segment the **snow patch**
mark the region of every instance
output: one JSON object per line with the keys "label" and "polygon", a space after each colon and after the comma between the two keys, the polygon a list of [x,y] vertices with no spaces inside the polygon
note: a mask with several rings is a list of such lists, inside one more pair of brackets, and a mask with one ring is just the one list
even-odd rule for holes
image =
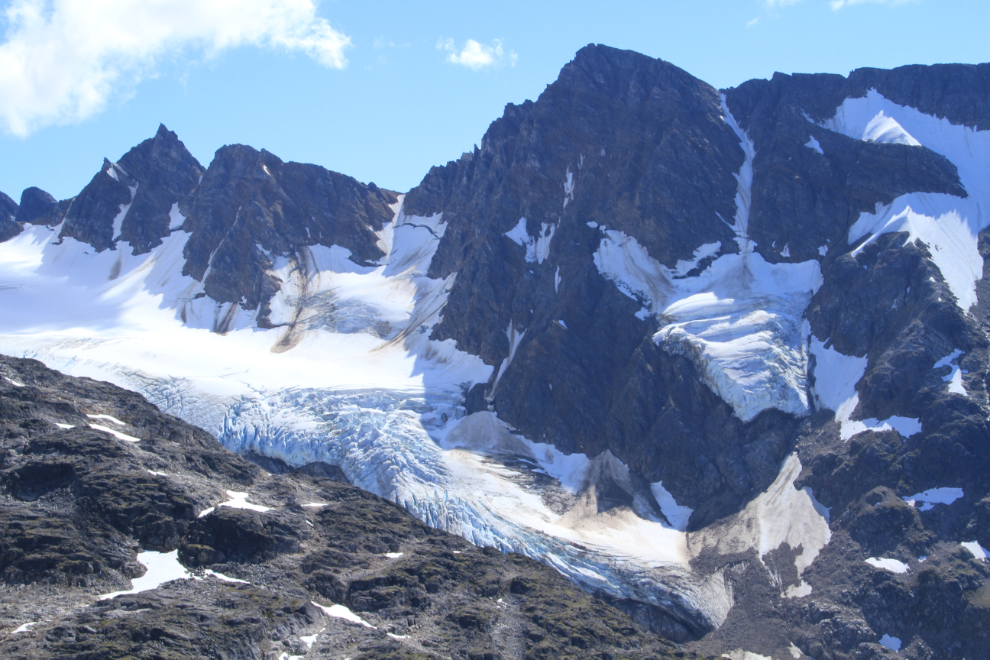
{"label": "snow patch", "polygon": [[888,634],[884,634],[877,643],[893,651],[898,652],[901,647],[901,640]]}
{"label": "snow patch", "polygon": [[188,570],[179,563],[177,555],[178,549],[165,553],[150,551],[138,552],[137,561],[147,568],[145,575],[132,579],[132,589],[110,593],[99,596],[100,600],[112,599],[116,596],[134,594],[155,589],[163,584],[173,580],[186,579],[193,577]]}
{"label": "snow patch", "polygon": [[573,174],[568,167],[566,174],[566,179],[564,183],[564,188],[565,194],[563,202],[563,208],[566,209],[567,204],[571,201],[573,201],[573,193],[574,189]]}
{"label": "snow patch", "polygon": [[909,566],[901,561],[891,558],[881,558],[871,557],[864,560],[869,564],[877,568],[889,571],[893,573],[902,574],[908,572]]}
{"label": "snow patch", "polygon": [[169,215],[170,220],[169,223],[169,232],[180,230],[185,221],[186,217],[180,213],[178,206],[178,202],[174,202],[171,208]]}
{"label": "snow patch", "polygon": [[208,577],[212,577],[223,582],[245,584],[250,584],[248,581],[230,577],[220,573],[214,571],[210,569],[205,569],[204,574]]}
{"label": "snow patch", "polygon": [[75,426],[70,424],[60,423],[56,422],[55,425],[60,428],[63,429],[70,429],[75,428]]}
{"label": "snow patch", "polygon": [[825,155],[819,143],[814,136],[810,136],[808,142],[804,146],[812,149],[820,154]]}
{"label": "snow patch", "polygon": [[958,360],[965,353],[959,349],[955,349],[949,355],[942,358],[935,363],[932,369],[938,369],[946,367],[950,367],[950,373],[942,378],[943,381],[949,383],[948,392],[968,396],[962,381],[962,376],[963,372],[958,365]]}
{"label": "snow patch", "polygon": [[396,559],[403,556],[404,553],[400,552],[389,552],[384,554],[384,556],[391,559]]}
{"label": "snow patch", "polygon": [[990,557],[990,553],[980,545],[978,541],[973,541],[971,542],[964,542],[960,544],[970,552],[973,556],[981,561],[983,561]]}
{"label": "snow patch", "polygon": [[920,493],[901,498],[911,506],[918,506],[919,510],[926,511],[933,509],[936,504],[941,504],[948,505],[963,497],[964,493],[963,489],[951,487],[943,487],[939,488],[933,488]]}
{"label": "snow patch", "polygon": [[4,377],[9,383],[15,387],[23,387],[26,386],[22,383],[8,377]]}
{"label": "snow patch", "polygon": [[662,481],[654,482],[650,487],[653,495],[663,514],[672,527],[679,531],[686,531],[689,520],[693,512],[691,508],[678,504],[671,493],[662,486]]}
{"label": "snow patch", "polygon": [[558,266],[555,273],[554,280],[555,293],[559,292],[559,286],[561,282],[560,271],[560,267]]}
{"label": "snow patch", "polygon": [[541,223],[541,228],[537,236],[530,236],[527,231],[526,218],[522,217],[516,226],[502,234],[518,245],[526,249],[526,262],[542,264],[549,255],[551,241],[556,229],[556,224]]}
{"label": "snow patch", "polygon": [[328,607],[319,604],[314,601],[311,601],[313,605],[319,608],[327,615],[336,618],[340,618],[352,623],[361,625],[370,628],[375,629],[376,627],[372,625],[357,615],[348,608],[339,604],[335,604]]}
{"label": "snow patch", "polygon": [[130,443],[137,443],[141,441],[140,439],[120,432],[103,425],[97,424],[89,424],[89,427],[109,434],[122,441]]}
{"label": "snow patch", "polygon": [[18,634],[30,631],[32,627],[38,625],[39,622],[28,622],[23,624],[22,624],[13,630],[10,634]]}
{"label": "snow patch", "polygon": [[811,391],[819,409],[827,408],[835,412],[836,421],[840,422],[840,435],[843,440],[847,440],[854,436],[867,430],[880,431],[896,430],[902,437],[910,437],[923,430],[919,419],[894,416],[882,421],[872,418],[861,420],[851,420],[851,416],[859,405],[859,395],[855,390],[856,385],[864,375],[868,361],[866,357],[861,358],[843,355],[834,349],[825,347],[825,343],[811,335],[810,340],[810,351],[815,357],[816,365],[813,372],[815,381]]}
{"label": "snow patch", "polygon": [[88,417],[92,419],[103,420],[109,421],[120,426],[126,426],[126,423],[116,418],[109,415],[101,414],[87,414],[87,418]]}
{"label": "snow patch", "polygon": [[219,504],[219,506],[240,509],[249,510],[263,513],[271,510],[272,508],[247,502],[249,493],[227,490],[227,494],[230,499]]}
{"label": "snow patch", "polygon": [[300,641],[306,644],[307,650],[311,650],[317,639],[320,634],[326,630],[323,628],[317,633],[312,635],[306,636],[299,636]]}
{"label": "snow patch", "polygon": [[785,591],[783,595],[786,598],[802,598],[812,594],[812,586],[803,581],[796,585],[790,585]]}

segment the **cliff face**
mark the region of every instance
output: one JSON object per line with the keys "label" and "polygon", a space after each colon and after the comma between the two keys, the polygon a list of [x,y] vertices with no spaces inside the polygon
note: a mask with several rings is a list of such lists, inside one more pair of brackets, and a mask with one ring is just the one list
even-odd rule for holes
{"label": "cliff face", "polygon": [[[657,631],[705,653],[830,658],[899,657],[986,657],[985,550],[990,547],[990,407],[987,396],[987,232],[990,197],[990,65],[860,69],[848,75],[779,75],[720,92],[663,61],[602,46],[585,47],[536,101],[507,107],[474,151],[431,172],[405,196],[239,145],[223,147],[205,171],[166,128],[97,174],[79,196],[59,203],[35,187],[0,205],[0,250],[42,264],[30,275],[10,268],[0,301],[11,312],[0,328],[0,350],[36,356],[69,372],[102,375],[145,394],[157,405],[205,427],[231,449],[293,464],[332,464],[352,483],[401,505],[423,521],[484,545],[537,557]],[[71,295],[64,311],[31,302]]]}

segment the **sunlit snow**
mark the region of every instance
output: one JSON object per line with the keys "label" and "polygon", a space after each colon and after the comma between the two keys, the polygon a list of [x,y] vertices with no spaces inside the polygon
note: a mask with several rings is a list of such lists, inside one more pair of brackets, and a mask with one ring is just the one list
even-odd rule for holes
{"label": "sunlit snow", "polygon": [[143,551],[137,554],[137,561],[147,568],[145,575],[132,579],[132,589],[114,592],[100,596],[101,600],[113,598],[122,595],[134,594],[158,588],[162,584],[173,580],[191,578],[192,576],[187,569],[180,564],[177,557],[178,549],[165,553],[150,551]]}
{"label": "sunlit snow", "polygon": [[962,184],[968,194],[966,198],[934,193],[912,193],[898,197],[890,204],[878,204],[874,212],[862,214],[849,231],[849,243],[868,237],[858,250],[884,233],[907,232],[906,242],[919,240],[927,245],[934,262],[962,310],[967,311],[976,301],[976,281],[982,277],[983,260],[978,251],[977,238],[980,231],[990,225],[990,214],[984,212],[990,202],[990,178],[986,174],[990,169],[990,131],[981,131],[952,123],[947,119],[930,116],[915,109],[897,105],[872,89],[865,97],[846,99],[831,120],[824,122],[823,126],[857,139],[913,145],[922,145],[944,156],[956,166]]}
{"label": "sunlit snow", "polygon": [[919,510],[926,511],[933,509],[936,504],[941,504],[948,505],[963,497],[964,493],[963,489],[952,487],[942,487],[938,488],[932,488],[920,493],[901,498],[911,506],[918,506]]}
{"label": "sunlit snow", "polygon": [[898,560],[891,558],[883,558],[871,557],[864,560],[869,564],[875,567],[895,573],[900,574],[906,573],[909,569],[908,565]]}
{"label": "sunlit snow", "polygon": [[906,438],[918,433],[922,430],[920,420],[906,417],[894,416],[882,421],[872,418],[852,421],[851,417],[859,404],[859,395],[854,388],[864,374],[867,366],[868,358],[843,355],[811,335],[809,345],[810,351],[815,357],[814,384],[811,390],[818,407],[833,410],[840,425],[840,435],[843,440],[847,440],[854,436],[867,430],[880,431],[896,430],[900,435]]}

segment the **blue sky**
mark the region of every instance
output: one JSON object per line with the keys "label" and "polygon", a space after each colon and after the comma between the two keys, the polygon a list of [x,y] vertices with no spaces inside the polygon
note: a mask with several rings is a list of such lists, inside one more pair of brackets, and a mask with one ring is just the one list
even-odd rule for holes
{"label": "blue sky", "polygon": [[971,0],[747,0],[603,2],[405,2],[377,0],[0,0],[0,190],[18,199],[22,188],[36,184],[61,199],[76,194],[98,169],[105,155],[113,161],[156,130],[160,121],[174,131],[205,166],[222,144],[242,143],[269,150],[285,160],[311,162],[402,192],[417,184],[432,165],[442,164],[474,146],[507,103],[536,98],[582,45],[601,43],[668,60],[720,89],[781,72],[847,72],[861,66],[990,61],[990,2]]}

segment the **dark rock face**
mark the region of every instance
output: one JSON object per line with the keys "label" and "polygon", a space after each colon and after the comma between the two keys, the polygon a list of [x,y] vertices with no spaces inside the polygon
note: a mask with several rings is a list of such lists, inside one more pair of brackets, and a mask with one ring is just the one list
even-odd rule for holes
{"label": "dark rock face", "polygon": [[20,225],[15,220],[18,210],[18,205],[8,196],[0,191],[0,243],[19,234],[22,229]]}
{"label": "dark rock face", "polygon": [[183,201],[180,207],[187,218],[183,227],[192,234],[185,250],[186,262],[184,273],[204,281],[206,294],[218,302],[240,302],[244,309],[260,309],[259,325],[267,325],[267,301],[280,289],[281,281],[270,272],[277,257],[287,257],[305,267],[306,259],[302,252],[307,246],[335,244],[350,250],[352,259],[360,265],[383,257],[375,233],[395,215],[389,205],[398,201],[395,194],[313,165],[283,162],[272,154],[240,145],[232,145],[219,150],[194,195]]}
{"label": "dark rock face", "polygon": [[66,215],[61,236],[74,238],[91,245],[98,251],[116,247],[118,240],[130,243],[134,254],[142,254],[161,244],[161,239],[170,233],[172,226],[172,210],[198,183],[204,171],[174,134],[161,124],[155,137],[133,148],[115,164],[105,159],[101,169],[73,202]]}
{"label": "dark rock face", "polygon": [[127,213],[122,222],[119,240],[130,243],[135,254],[142,254],[161,244],[161,238],[167,235],[173,225],[171,213],[174,206],[196,187],[205,170],[192,156],[174,133],[161,124],[155,137],[145,141],[125,154],[118,162],[119,167],[138,183]]}
{"label": "dark rock face", "polygon": [[47,224],[43,219],[48,218],[59,204],[51,195],[37,187],[29,187],[23,191],[15,220],[20,223]]}
{"label": "dark rock face", "polygon": [[[474,547],[464,540],[427,527],[397,506],[309,469],[270,474],[224,449],[208,434],[158,411],[138,395],[98,381],[66,377],[33,361],[0,357],[0,621],[7,633],[26,621],[39,621],[33,629],[0,639],[0,651],[11,657],[175,657],[279,657],[281,653],[306,654],[311,644],[315,657],[390,658],[525,658],[596,657],[675,658],[675,648],[642,629],[619,610],[581,591],[551,569],[524,557]],[[93,596],[124,588],[145,570],[134,557],[138,548],[177,553],[181,562],[201,574],[199,580],[176,580],[149,591],[96,601]],[[270,509],[254,511],[221,506],[206,515],[203,510],[226,500],[233,489],[250,492],[250,502]],[[325,614],[314,602],[344,604],[375,628],[358,625]],[[245,582],[231,583],[201,573],[207,566]],[[122,440],[89,424],[105,425],[136,440]],[[676,657],[699,657],[676,651]]]}

